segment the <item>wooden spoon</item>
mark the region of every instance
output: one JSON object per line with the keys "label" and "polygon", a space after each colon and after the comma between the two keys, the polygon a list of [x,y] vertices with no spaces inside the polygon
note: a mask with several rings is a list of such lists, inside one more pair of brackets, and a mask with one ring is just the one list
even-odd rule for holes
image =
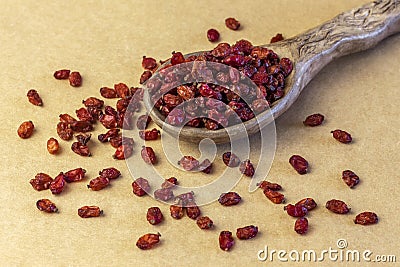
{"label": "wooden spoon", "polygon": [[[284,97],[273,103],[270,109],[260,114],[255,118],[243,123],[241,127],[234,125],[229,127],[231,135],[235,138],[241,138],[259,132],[260,128],[264,127],[287,110],[295,101],[305,87],[318,72],[331,61],[339,57],[371,48],[387,37],[400,31],[400,0],[378,0],[343,13],[324,23],[295,37],[264,46],[274,51],[281,57],[289,57],[294,64],[293,72],[287,77]],[[225,129],[211,131],[204,128],[183,127],[182,129],[164,123],[165,117],[150,105],[149,99],[145,97],[144,101],[147,109],[151,110],[150,114],[153,120],[169,134],[176,136],[185,141],[198,142],[206,138],[210,138],[216,143],[225,143],[231,140]],[[243,131],[243,125],[248,132]]]}

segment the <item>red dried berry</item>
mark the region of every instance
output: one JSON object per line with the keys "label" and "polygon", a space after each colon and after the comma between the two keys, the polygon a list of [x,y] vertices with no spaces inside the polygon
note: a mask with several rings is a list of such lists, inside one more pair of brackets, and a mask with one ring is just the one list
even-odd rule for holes
{"label": "red dried berry", "polygon": [[65,177],[64,173],[60,172],[59,175],[57,175],[51,183],[50,182],[49,188],[53,195],[54,194],[60,194],[65,188],[66,182],[64,178]]}
{"label": "red dried berry", "polygon": [[69,124],[65,122],[59,122],[57,125],[57,133],[59,137],[63,140],[68,141],[72,139],[73,137],[73,131],[70,127],[70,124]]}
{"label": "red dried berry", "polygon": [[[98,136],[98,140],[101,142],[107,142],[112,138],[113,138],[117,137],[120,131],[120,129],[116,128],[114,128],[109,130],[104,134],[99,134]],[[121,140],[122,142],[122,139]]]}
{"label": "red dried berry", "polygon": [[78,120],[75,119],[75,118],[68,114],[60,114],[59,116],[60,122],[68,124],[70,124]]}
{"label": "red dried berry", "polygon": [[196,223],[200,229],[209,229],[213,227],[213,221],[207,216],[204,216],[197,218]]}
{"label": "red dried berry", "polygon": [[70,124],[69,124],[72,131],[79,132],[86,132],[91,131],[93,130],[93,126],[90,122],[86,121],[75,121]]}
{"label": "red dried berry", "polygon": [[113,179],[118,179],[116,178],[120,177],[121,173],[119,170],[113,167],[109,167],[111,168],[106,168],[100,171],[99,170],[99,175],[104,178]]}
{"label": "red dried berry", "polygon": [[110,180],[108,178],[104,177],[98,177],[93,179],[92,179],[87,186],[89,188],[94,191],[98,191],[103,189],[110,185]]}
{"label": "red dried berry", "polygon": [[193,200],[185,203],[186,211],[188,217],[194,220],[198,217],[199,217],[201,213],[200,209],[194,201]]}
{"label": "red dried berry", "polygon": [[123,144],[118,147],[117,148],[113,156],[114,159],[121,160],[128,158],[133,154],[133,148],[131,145]]}
{"label": "red dried berry", "polygon": [[355,224],[368,225],[374,224],[378,223],[378,219],[379,221],[377,214],[373,212],[362,212],[355,217],[354,222]]}
{"label": "red dried berry", "polygon": [[226,166],[231,167],[235,167],[239,166],[240,162],[240,159],[233,153],[229,152],[225,152],[222,156],[223,161]]}
{"label": "red dried berry", "polygon": [[114,88],[116,92],[118,97],[123,98],[130,96],[130,88],[124,83],[117,83],[119,84],[114,84]]}
{"label": "red dried berry", "polygon": [[137,240],[136,245],[139,248],[143,250],[151,249],[152,248],[161,241],[159,239],[161,235],[159,233],[157,234],[150,234],[150,233],[142,236]]}
{"label": "red dried berry", "polygon": [[54,213],[58,211],[57,207],[56,206],[53,202],[48,199],[41,199],[36,202],[36,207],[41,211],[43,211],[49,213]]}
{"label": "red dried berry", "polygon": [[46,146],[49,153],[52,154],[57,154],[59,150],[59,143],[56,138],[51,137],[53,138],[48,139]]}
{"label": "red dried berry", "polygon": [[157,159],[154,151],[151,147],[147,147],[143,146],[141,152],[141,156],[145,163],[149,164],[153,164],[157,163]]}
{"label": "red dried berry", "polygon": [[198,170],[203,172],[204,173],[208,174],[211,173],[212,169],[212,164],[209,159],[205,159],[204,161],[199,164],[198,169]]}
{"label": "red dried berry", "polygon": [[192,202],[194,202],[194,192],[192,191],[184,193],[183,193],[177,196],[176,196],[175,200],[178,200],[178,204],[179,202],[183,207],[187,206],[187,203]]}
{"label": "red dried berry", "polygon": [[139,133],[140,138],[147,141],[159,139],[158,138],[160,134],[160,131],[158,129],[154,128],[151,130],[140,130]]}
{"label": "red dried berry", "polygon": [[280,193],[281,192],[274,191],[270,189],[266,188],[263,192],[266,197],[272,202],[275,204],[279,204],[284,203],[285,199],[284,194]]}
{"label": "red dried berry", "polygon": [[296,203],[295,205],[300,205],[305,207],[308,211],[312,210],[317,207],[317,203],[315,202],[313,198],[305,198],[301,200]]}
{"label": "red dried berry", "polygon": [[302,205],[297,205],[289,204],[283,208],[286,210],[287,214],[293,217],[304,217],[308,212],[307,208]]}
{"label": "red dried berry", "polygon": [[302,157],[298,155],[294,155],[290,157],[289,162],[294,169],[300,174],[302,175],[307,173],[308,168],[308,164],[307,160],[306,160]]}
{"label": "red dried berry", "polygon": [[191,156],[183,156],[179,162],[178,163],[184,170],[189,171],[197,169],[199,165],[199,161],[193,157]]}
{"label": "red dried berry", "polygon": [[154,191],[154,198],[157,199],[164,201],[166,201],[170,200],[175,197],[174,196],[173,191],[169,188],[162,188]]}
{"label": "red dried berry", "polygon": [[31,178],[30,183],[35,190],[40,191],[48,189],[50,185],[53,180],[50,176],[44,173],[39,173],[34,176],[36,177],[32,179]]}
{"label": "red dried berry", "polygon": [[360,180],[359,178],[353,171],[349,170],[346,170],[342,172],[342,178],[345,183],[351,188],[353,188],[358,184]]}
{"label": "red dried berry", "polygon": [[101,89],[100,87],[100,93],[102,97],[110,99],[113,98],[117,98],[118,96],[116,92],[113,88],[106,87],[102,87]]}
{"label": "red dried berry", "polygon": [[219,32],[215,29],[209,29],[207,32],[207,37],[210,42],[214,42],[218,41],[218,40],[220,36]]}
{"label": "red dried berry", "polygon": [[225,251],[229,251],[233,246],[234,244],[234,240],[230,231],[221,231],[219,237],[219,245],[221,249]]}
{"label": "red dried berry", "polygon": [[93,107],[102,108],[104,105],[104,101],[95,97],[91,97],[87,98],[88,99],[82,101],[82,103],[83,103],[85,107]]}
{"label": "red dried berry", "polygon": [[138,117],[136,124],[138,129],[141,130],[145,130],[150,122],[151,121],[151,117],[147,115],[142,115]]}
{"label": "red dried berry", "polygon": [[182,53],[180,52],[174,52],[176,51],[172,52],[171,61],[170,59],[171,65],[174,65],[179,64],[185,62],[185,59]]}
{"label": "red dried berry", "polygon": [[18,136],[23,139],[26,139],[30,137],[33,133],[34,129],[34,125],[32,121],[24,121],[19,127],[17,131]]}
{"label": "red dried berry", "polygon": [[177,178],[173,177],[171,177],[167,179],[161,184],[161,188],[168,188],[170,189],[175,187],[178,183],[178,182]]}
{"label": "red dried berry", "polygon": [[262,182],[257,184],[259,188],[264,189],[262,190],[269,189],[273,191],[278,191],[282,189],[282,186],[276,183],[272,183],[268,181],[262,181]]}
{"label": "red dried berry", "polygon": [[351,142],[352,140],[352,138],[350,134],[345,131],[343,131],[338,129],[330,132],[332,133],[334,138],[340,142],[343,143],[347,144]]}
{"label": "red dried berry", "polygon": [[335,213],[340,214],[347,214],[350,210],[345,202],[336,199],[332,199],[332,200],[327,201],[326,206],[327,209]]}
{"label": "red dried berry", "polygon": [[82,168],[77,168],[72,170],[71,170],[64,173],[64,180],[68,183],[81,181],[85,176],[86,170]]}
{"label": "red dried berry", "polygon": [[251,160],[246,160],[242,162],[241,161],[239,168],[240,172],[245,175],[249,177],[253,177],[255,172],[253,165],[250,161]]}
{"label": "red dried berry", "polygon": [[76,114],[79,120],[84,121],[86,121],[90,123],[94,123],[95,121],[94,117],[89,112],[86,108],[83,107],[75,111]]}
{"label": "red dried berry", "polygon": [[66,69],[63,69],[55,71],[53,75],[54,77],[55,78],[59,80],[64,79],[68,79],[70,74],[70,70]]}
{"label": "red dried berry", "polygon": [[154,70],[157,68],[157,63],[155,59],[150,57],[143,56],[142,63],[142,67],[147,70],[153,71]]}
{"label": "red dried berry", "polygon": [[236,235],[239,238],[237,239],[245,240],[253,238],[257,235],[258,231],[258,227],[253,225],[251,225],[241,228],[237,228]]}
{"label": "red dried berry", "polygon": [[177,219],[181,219],[184,215],[184,211],[182,205],[171,205],[170,208],[170,214],[172,218]]}
{"label": "red dried berry", "polygon": [[163,215],[161,211],[158,207],[152,207],[148,209],[146,217],[148,222],[153,225],[156,225],[162,222],[163,220]]}
{"label": "red dried berry", "polygon": [[142,84],[144,83],[152,76],[152,72],[147,70],[143,72],[140,78],[140,79],[139,83]]}
{"label": "red dried berry", "polygon": [[84,206],[78,209],[78,215],[82,218],[98,217],[103,214],[103,210],[99,210],[101,209],[97,206]]}
{"label": "red dried berry", "polygon": [[235,192],[227,192],[229,193],[225,193],[221,194],[218,200],[219,203],[224,206],[228,206],[237,205],[241,200],[241,198],[239,194]]}
{"label": "red dried berry", "polygon": [[73,142],[71,146],[71,150],[75,153],[81,156],[90,157],[91,155],[90,150],[89,152],[89,147],[87,145],[83,144],[80,142]]}
{"label": "red dried berry", "polygon": [[324,120],[324,116],[322,114],[316,113],[318,114],[313,114],[306,117],[306,118],[303,122],[304,125],[313,127],[321,125]]}
{"label": "red dried berry", "polygon": [[140,177],[141,178],[137,178],[132,184],[133,193],[138,196],[143,196],[148,192],[150,191],[150,186],[148,180],[144,178]]}
{"label": "red dried berry", "polygon": [[71,86],[76,87],[80,87],[82,84],[82,78],[79,72],[71,72],[68,79],[69,79],[69,82]]}
{"label": "red dried berry", "polygon": [[295,222],[294,230],[299,234],[305,234],[308,230],[308,222],[307,218],[301,217],[303,218],[297,218]]}
{"label": "red dried berry", "polygon": [[79,134],[75,136],[75,137],[77,141],[78,142],[84,145],[85,145],[89,142],[91,138],[91,134]]}
{"label": "red dried berry", "polygon": [[240,26],[239,20],[238,22],[235,18],[227,18],[226,20],[225,18],[225,23],[226,27],[232,30],[238,30]]}
{"label": "red dried berry", "polygon": [[42,106],[43,104],[43,102],[37,91],[33,89],[30,89],[27,93],[28,101],[32,104],[38,106]]}
{"label": "red dried berry", "polygon": [[271,38],[270,43],[273,43],[278,42],[284,39],[282,34],[281,33],[277,33],[274,37]]}

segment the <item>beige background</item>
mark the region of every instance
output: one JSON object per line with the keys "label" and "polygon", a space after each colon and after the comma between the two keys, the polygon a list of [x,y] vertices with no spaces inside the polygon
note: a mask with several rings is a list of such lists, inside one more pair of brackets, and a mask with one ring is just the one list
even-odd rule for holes
{"label": "beige background", "polygon": [[[398,205],[399,199],[399,98],[400,34],[385,40],[374,49],[339,59],[326,67],[307,87],[293,107],[277,120],[277,151],[268,179],[282,184],[288,203],[307,196],[315,198],[320,207],[309,215],[310,229],[307,235],[299,236],[292,230],[294,220],[284,213],[281,205],[272,205],[259,190],[252,194],[247,192],[248,179],[243,178],[235,189],[243,196],[243,204],[227,209],[215,203],[202,207],[202,212],[214,220],[216,228],[208,232],[202,231],[188,217],[176,222],[168,214],[168,206],[157,203],[150,197],[136,198],[131,191],[132,179],[124,162],[114,162],[111,157],[113,151],[109,146],[92,142],[93,158],[82,158],[72,153],[67,142],[61,141],[62,153],[54,157],[46,152],[45,143],[50,136],[56,136],[55,126],[60,113],[74,113],[83,98],[99,95],[98,88],[120,82],[136,86],[142,70],[140,65],[143,54],[164,60],[174,50],[186,53],[214,47],[206,38],[206,30],[211,27],[219,28],[222,41],[233,43],[243,37],[257,45],[266,44],[278,31],[288,38],[321,23],[341,12],[367,2],[363,0],[351,1],[196,1],[25,1],[3,0],[1,4],[0,35],[1,144],[0,177],[0,266],[7,266],[183,266],[258,266],[293,266],[291,262],[258,262],[256,252],[263,248],[292,250],[336,248],[338,238],[347,239],[348,249],[371,250],[375,254],[395,254],[400,262]],[[88,180],[69,185],[67,190],[58,196],[52,196],[49,191],[35,192],[27,182],[38,172],[46,172],[53,176],[76,167],[85,167]],[[253,240],[237,241],[233,250],[227,254],[218,248],[218,235],[221,230],[232,230],[250,224],[257,224],[261,233]],[[119,167],[124,175],[107,189],[97,192],[87,191],[86,184],[99,170],[110,166]],[[82,88],[71,88],[66,81],[56,81],[51,74],[60,67],[80,71],[84,79]],[[162,243],[154,250],[142,251],[135,246],[136,238],[145,233],[158,231],[162,234]],[[288,158],[297,152],[309,160],[311,173],[300,177],[288,164]],[[374,210],[381,217],[378,225],[366,227],[352,224],[355,214],[366,210]],[[331,197],[347,201],[352,210],[351,214],[341,216],[330,213],[323,206]],[[105,212],[105,217],[83,220],[75,214],[81,205],[99,205]],[[158,204],[166,216],[165,223],[152,227],[144,220],[147,208]],[[343,169],[353,169],[363,180],[355,190],[348,189],[340,179]],[[37,129],[30,140],[19,139],[16,133],[17,126],[24,120],[33,120]],[[60,214],[43,214],[36,209],[35,202],[40,198],[51,198],[60,209]],[[316,111],[326,115],[325,124],[316,128],[303,128],[302,119]],[[344,145],[334,141],[329,132],[337,127],[348,131],[355,137],[352,144]],[[163,160],[159,166],[167,176],[175,175],[183,184],[193,182],[193,178],[173,169]],[[27,103],[26,92],[31,88],[37,88],[45,103],[42,108]],[[235,16],[244,27],[235,33],[224,26],[224,18]],[[194,151],[196,147],[184,144],[183,150]],[[216,164],[216,173],[224,168],[219,160]],[[94,137],[105,130],[98,124]],[[159,142],[154,142],[155,151],[161,153]],[[335,264],[326,259],[322,265],[327,266]],[[259,154],[255,145],[253,157]],[[303,263],[297,266],[309,266],[313,264]],[[364,263],[347,265],[368,266]]]}

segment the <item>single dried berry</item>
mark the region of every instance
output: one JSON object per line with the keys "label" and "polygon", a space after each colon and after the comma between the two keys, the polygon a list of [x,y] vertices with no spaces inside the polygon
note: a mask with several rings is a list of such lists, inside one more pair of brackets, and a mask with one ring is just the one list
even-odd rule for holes
{"label": "single dried berry", "polygon": [[148,70],[147,70],[143,72],[140,78],[140,79],[139,83],[142,84],[146,82],[152,75],[152,72]]}
{"label": "single dried berry", "polygon": [[274,191],[268,188],[265,188],[263,192],[266,197],[272,202],[275,204],[280,204],[284,202],[285,200],[284,194],[280,193],[281,192]]}
{"label": "single dried berry", "polygon": [[241,200],[241,198],[239,194],[235,192],[227,192],[229,193],[225,193],[221,194],[218,200],[220,204],[224,206],[228,206],[237,205]]}
{"label": "single dried berry", "polygon": [[166,201],[170,200],[175,197],[174,196],[173,191],[169,188],[162,188],[154,191],[154,195],[155,199],[160,199],[158,200]]}
{"label": "single dried berry", "polygon": [[233,246],[234,244],[234,240],[230,231],[221,231],[219,237],[219,245],[221,249],[225,251],[229,251]]}
{"label": "single dried berry", "polygon": [[317,207],[317,203],[315,202],[313,198],[305,198],[301,200],[296,203],[295,205],[300,205],[305,207],[308,211],[312,210]]}
{"label": "single dried berry", "polygon": [[71,150],[75,153],[81,156],[85,156],[87,157],[91,156],[91,154],[88,146],[83,144],[79,142],[73,142],[71,146]]}
{"label": "single dried berry", "polygon": [[378,219],[379,221],[377,214],[373,212],[362,212],[355,217],[354,222],[355,224],[368,225],[374,224],[378,223]]}
{"label": "single dried berry", "polygon": [[297,218],[295,222],[294,230],[299,234],[305,234],[308,230],[308,222],[307,218],[303,217],[301,218]]}
{"label": "single dried berry", "polygon": [[114,84],[114,88],[118,96],[118,97],[123,98],[130,96],[130,90],[128,86],[124,83],[117,83],[119,84]]}
{"label": "single dried berry", "polygon": [[103,189],[107,187],[110,183],[110,180],[108,178],[99,176],[101,177],[98,177],[91,180],[87,186],[89,188],[94,191],[98,191]]}
{"label": "single dried berry", "polygon": [[142,67],[147,70],[153,71],[154,70],[157,68],[157,63],[155,59],[150,57],[143,56],[142,63]]}
{"label": "single dried berry", "polygon": [[327,200],[326,207],[327,209],[335,213],[340,214],[347,214],[350,210],[346,203],[340,200],[333,199],[328,201]]}
{"label": "single dried berry", "polygon": [[308,212],[307,208],[302,205],[297,205],[289,204],[284,207],[284,210],[286,210],[287,214],[293,217],[304,217]]}
{"label": "single dried berry", "polygon": [[222,156],[223,161],[226,166],[231,167],[235,167],[239,166],[240,162],[240,160],[238,156],[237,156],[233,153],[229,152],[225,152]]}
{"label": "single dried berry", "polygon": [[90,97],[86,99],[81,102],[83,103],[85,107],[93,107],[102,108],[104,104],[104,101],[95,97]]}
{"label": "single dried berry", "polygon": [[118,124],[117,123],[117,119],[115,115],[104,114],[100,116],[99,120],[102,125],[106,128],[108,129],[117,128]]}
{"label": "single dried berry", "polygon": [[155,140],[158,139],[159,135],[160,135],[160,131],[158,129],[154,128],[151,130],[140,130],[139,133],[140,138],[147,141],[151,140]]}
{"label": "single dried berry", "polygon": [[185,59],[182,53],[181,52],[177,52],[173,51],[172,53],[171,60],[170,60],[172,65],[180,64],[181,63],[185,62]]}
{"label": "single dried berry", "polygon": [[53,138],[48,139],[47,144],[47,149],[50,154],[57,154],[59,150],[59,144],[58,140],[52,137]]}
{"label": "single dried berry", "polygon": [[209,159],[205,159],[199,164],[198,169],[198,170],[203,172],[204,173],[208,174],[211,173],[212,169],[212,164]]}
{"label": "single dried berry", "polygon": [[226,20],[225,18],[225,23],[226,27],[227,27],[232,30],[238,30],[240,26],[239,20],[238,22],[235,18],[227,18]]}
{"label": "single dried berry", "polygon": [[300,174],[302,175],[307,173],[308,168],[308,164],[307,160],[306,160],[302,157],[298,155],[294,155],[290,157],[289,162],[294,169]]}
{"label": "single dried berry", "polygon": [[324,116],[322,114],[316,113],[318,114],[313,114],[306,117],[306,118],[303,122],[304,125],[313,127],[316,126],[321,125],[324,120]]}
{"label": "single dried berry", "polygon": [[152,207],[148,209],[146,217],[148,222],[153,225],[156,225],[162,222],[163,220],[163,215],[161,211],[158,207]]}
{"label": "single dried berry", "polygon": [[253,165],[248,159],[240,163],[239,169],[241,173],[249,177],[253,177],[255,172]]}
{"label": "single dried berry", "polygon": [[36,202],[36,207],[41,211],[43,211],[49,213],[54,213],[58,211],[58,210],[55,204],[48,199],[41,199]]}
{"label": "single dried berry", "polygon": [[213,221],[207,216],[204,216],[197,218],[196,223],[200,229],[209,229],[213,227]]}
{"label": "single dried berry", "polygon": [[272,183],[268,181],[262,181],[262,182],[257,184],[259,188],[263,189],[264,190],[269,189],[273,191],[278,191],[282,189],[282,186],[276,183]]}
{"label": "single dried berry", "polygon": [[150,191],[150,186],[148,180],[144,178],[140,177],[141,178],[137,178],[132,184],[133,193],[138,196],[143,196],[148,192]]}
{"label": "single dried berry", "polygon": [[198,168],[199,164],[199,161],[193,157],[191,156],[183,156],[179,162],[178,163],[184,170],[189,171],[193,170]]}
{"label": "single dried berry", "polygon": [[71,72],[68,79],[69,79],[69,82],[71,86],[76,87],[80,87],[82,84],[82,78],[79,72]]}
{"label": "single dried berry", "polygon": [[75,118],[68,114],[60,114],[59,116],[60,122],[68,124],[70,124],[78,120],[75,119]]}
{"label": "single dried berry", "polygon": [[151,117],[147,115],[142,115],[138,117],[136,124],[138,129],[140,130],[144,130],[146,129],[148,125],[151,120]]}
{"label": "single dried berry", "polygon": [[170,189],[175,187],[178,183],[178,182],[177,178],[173,177],[171,177],[167,179],[161,184],[161,188],[168,188]]}
{"label": "single dried berry", "polygon": [[78,209],[78,215],[82,218],[98,217],[103,214],[103,210],[99,210],[101,209],[97,206],[84,206]]}
{"label": "single dried berry", "polygon": [[158,161],[157,160],[154,150],[150,147],[147,147],[143,146],[141,152],[141,156],[145,163],[150,164],[154,164]]}
{"label": "single dried berry", "polygon": [[32,179],[31,178],[30,183],[35,190],[40,191],[44,190],[49,189],[50,185],[53,180],[50,176],[44,173],[39,173],[34,176],[36,177]]}
{"label": "single dried berry", "polygon": [[19,137],[23,139],[26,139],[30,137],[33,133],[34,129],[34,125],[32,121],[24,121],[19,127],[17,131]]}
{"label": "single dried berry", "polygon": [[209,29],[207,32],[207,37],[210,42],[214,42],[218,41],[218,40],[220,36],[219,32],[215,29]]}
{"label": "single dried berry", "polygon": [[360,181],[359,178],[353,171],[349,170],[346,170],[342,172],[342,178],[345,183],[351,188],[355,187],[359,182]]}
{"label": "single dried berry", "polygon": [[184,208],[190,202],[194,202],[194,192],[192,191],[184,193],[183,193],[177,196],[176,196],[175,200],[178,200],[178,203],[182,205]]}
{"label": "single dried berry", "polygon": [[57,133],[59,137],[63,140],[68,141],[72,139],[73,137],[73,131],[70,127],[70,124],[69,124],[65,122],[59,122],[57,125]]}
{"label": "single dried berry", "polygon": [[54,77],[55,78],[59,80],[64,79],[68,79],[70,74],[70,70],[66,69],[63,69],[55,71],[53,75]]}
{"label": "single dried berry", "polygon": [[258,231],[258,227],[253,225],[251,225],[241,228],[237,228],[236,235],[239,238],[237,239],[245,240],[253,238],[257,235]]}
{"label": "single dried berry", "polygon": [[77,141],[78,142],[84,145],[85,145],[89,142],[91,138],[91,134],[79,134],[75,136],[75,137]]}
{"label": "single dried berry", "polygon": [[[101,142],[106,142],[110,141],[110,139],[117,137],[118,137],[120,130],[121,129],[115,128],[109,130],[104,134],[99,134],[98,136],[98,140]],[[121,140],[122,142],[122,139]]]}
{"label": "single dried berry", "polygon": [[37,91],[33,89],[30,89],[27,93],[28,101],[32,104],[38,106],[42,106],[43,104],[43,102]]}
{"label": "single dried berry", "polygon": [[271,38],[270,43],[273,43],[278,42],[284,39],[282,34],[281,33],[277,33],[274,37]]}
{"label": "single dried berry", "polygon": [[103,87],[101,88],[100,89],[100,93],[102,97],[110,99],[111,98],[116,98],[118,97],[116,91],[112,88],[107,87]]}
{"label": "single dried berry", "polygon": [[91,131],[93,130],[93,126],[90,122],[86,121],[75,121],[69,124],[72,131],[77,132],[86,132]]}
{"label": "single dried berry", "polygon": [[157,244],[160,242],[160,233],[154,234],[150,234],[150,233],[142,236],[137,240],[136,245],[139,248],[143,250],[151,249],[152,248]]}
{"label": "single dried berry", "polygon": [[133,149],[132,145],[127,144],[123,144],[118,147],[117,148],[113,156],[114,159],[121,160],[128,158],[133,154]]}
{"label": "single dried berry", "polygon": [[111,168],[106,168],[99,172],[100,177],[102,177],[107,178],[112,180],[113,179],[118,179],[116,178],[120,177],[121,173],[119,170],[113,167],[109,167]]}
{"label": "single dried berry", "polygon": [[182,205],[170,205],[170,214],[172,218],[177,219],[181,219],[184,215],[184,207],[183,209]]}
{"label": "single dried berry", "polygon": [[81,181],[85,176],[86,170],[82,168],[77,168],[72,170],[71,170],[64,173],[64,180],[68,183]]}
{"label": "single dried berry", "polygon": [[340,142],[343,143],[347,144],[351,142],[352,140],[352,138],[350,134],[345,131],[343,131],[338,129],[330,132],[332,133],[334,138]]}
{"label": "single dried berry", "polygon": [[193,200],[185,203],[186,211],[187,214],[189,218],[193,219],[193,220],[200,216],[201,212],[200,209],[194,201]]}
{"label": "single dried berry", "polygon": [[66,182],[64,178],[65,176],[63,172],[60,172],[59,175],[57,175],[51,183],[50,182],[49,188],[53,195],[54,194],[60,194],[65,188]]}
{"label": "single dried berry", "polygon": [[95,123],[96,119],[93,116],[88,110],[88,109],[83,107],[75,111],[77,116],[79,120],[84,121],[86,121],[90,123]]}

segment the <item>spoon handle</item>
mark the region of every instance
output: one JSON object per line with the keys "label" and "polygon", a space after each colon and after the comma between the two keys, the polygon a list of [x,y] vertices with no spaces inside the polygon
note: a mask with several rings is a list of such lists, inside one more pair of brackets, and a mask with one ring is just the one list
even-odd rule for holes
{"label": "spoon handle", "polygon": [[321,25],[302,34],[287,40],[293,54],[292,56],[299,66],[307,70],[303,82],[306,84],[327,64],[335,58],[349,54],[365,50],[374,46],[385,38],[400,31],[400,0],[378,0],[343,13]]}

